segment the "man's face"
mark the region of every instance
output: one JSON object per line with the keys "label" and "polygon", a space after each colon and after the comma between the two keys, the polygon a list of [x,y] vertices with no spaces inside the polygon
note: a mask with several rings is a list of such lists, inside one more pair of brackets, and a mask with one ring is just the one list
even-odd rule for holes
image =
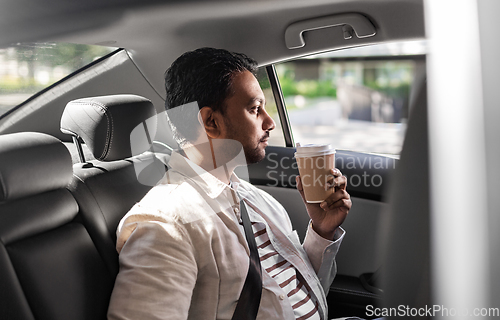
{"label": "man's face", "polygon": [[238,140],[243,146],[247,163],[255,163],[261,161],[265,156],[265,149],[268,144],[269,132],[275,128],[275,123],[265,109],[265,98],[258,82],[254,75],[248,71],[244,71],[236,74],[233,79],[232,88],[234,94],[225,100],[226,108],[225,107],[223,126],[221,129],[221,138],[228,139]]}

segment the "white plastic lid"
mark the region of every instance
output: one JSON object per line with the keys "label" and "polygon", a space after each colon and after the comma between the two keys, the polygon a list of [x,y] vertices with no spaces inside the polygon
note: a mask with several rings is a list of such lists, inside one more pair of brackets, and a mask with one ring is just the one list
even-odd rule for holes
{"label": "white plastic lid", "polygon": [[336,153],[335,149],[329,144],[308,144],[301,146],[299,142],[298,144],[297,142],[296,147],[295,157],[309,157],[327,155]]}

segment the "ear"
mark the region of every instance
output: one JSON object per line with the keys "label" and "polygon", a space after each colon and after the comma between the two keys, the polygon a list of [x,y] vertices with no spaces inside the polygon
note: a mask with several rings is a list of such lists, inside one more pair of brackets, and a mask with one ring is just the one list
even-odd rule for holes
{"label": "ear", "polygon": [[219,120],[218,113],[211,108],[206,106],[199,110],[198,120],[204,129],[208,137],[213,139],[218,138],[221,133],[221,129],[219,125]]}

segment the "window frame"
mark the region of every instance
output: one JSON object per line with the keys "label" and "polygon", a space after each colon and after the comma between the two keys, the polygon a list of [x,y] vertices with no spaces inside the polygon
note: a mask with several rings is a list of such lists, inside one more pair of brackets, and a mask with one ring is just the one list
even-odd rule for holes
{"label": "window frame", "polygon": [[[267,72],[268,78],[271,85],[283,132],[285,143],[285,147],[289,147],[294,148],[295,146],[292,130],[284,97],[282,92],[281,87],[274,63],[265,67]],[[387,55],[373,56],[351,57],[343,57],[333,58],[330,60],[339,62],[348,61],[381,61],[388,60],[386,61],[403,60],[413,60],[415,61],[420,60],[426,63],[427,58],[426,54],[409,54],[407,55],[393,55],[395,56]],[[391,155],[385,154],[382,156],[397,158],[399,158],[399,155]],[[411,103],[413,93],[410,91],[409,103]],[[279,63],[284,63],[296,60],[295,58],[291,60],[283,61]],[[365,151],[363,153],[371,153],[373,152]],[[359,150],[354,152],[360,152]]]}
{"label": "window frame", "polygon": [[290,123],[289,120],[284,98],[281,90],[281,86],[275,69],[275,64],[270,65],[266,67],[268,77],[274,97],[282,129],[285,142],[285,147],[294,147],[294,141]]}

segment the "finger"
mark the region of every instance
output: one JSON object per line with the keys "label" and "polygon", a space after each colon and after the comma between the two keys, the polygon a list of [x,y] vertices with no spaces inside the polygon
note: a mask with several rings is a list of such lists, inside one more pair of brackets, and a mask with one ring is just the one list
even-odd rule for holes
{"label": "finger", "polygon": [[333,186],[337,188],[339,188],[345,190],[347,186],[347,177],[343,175],[334,179],[334,183]]}
{"label": "finger", "polygon": [[301,193],[303,191],[303,187],[302,185],[300,176],[296,176],[296,185],[297,191],[298,189]]}
{"label": "finger", "polygon": [[304,193],[302,184],[300,176],[296,176],[296,187],[304,202],[307,203],[305,198],[305,194]]}
{"label": "finger", "polygon": [[323,201],[319,206],[325,210],[329,210],[331,208],[335,208],[335,206],[332,207],[333,204],[338,201],[341,200],[345,199],[346,200],[350,200],[350,196],[345,190],[341,189],[339,189],[333,193]]}
{"label": "finger", "polygon": [[330,173],[334,176],[337,177],[342,176],[342,174],[340,170],[336,168],[332,168],[334,169],[330,169]]}
{"label": "finger", "polygon": [[349,198],[349,200],[345,199],[342,199],[341,201],[337,201],[342,203],[337,207],[340,209],[340,210],[346,213],[348,213],[350,210],[352,206],[352,202]]}
{"label": "finger", "polygon": [[341,199],[324,208],[323,209],[324,211],[328,211],[336,209],[342,209],[342,211],[347,212],[349,211],[352,205],[352,203],[350,199]]}
{"label": "finger", "polygon": [[344,189],[345,191],[347,184],[347,177],[342,175],[342,176],[337,177],[329,176],[325,185],[325,190],[327,190],[333,187],[336,188]]}
{"label": "finger", "polygon": [[331,174],[327,176],[326,179],[325,185],[323,186],[325,190],[328,190],[335,186],[335,177]]}

